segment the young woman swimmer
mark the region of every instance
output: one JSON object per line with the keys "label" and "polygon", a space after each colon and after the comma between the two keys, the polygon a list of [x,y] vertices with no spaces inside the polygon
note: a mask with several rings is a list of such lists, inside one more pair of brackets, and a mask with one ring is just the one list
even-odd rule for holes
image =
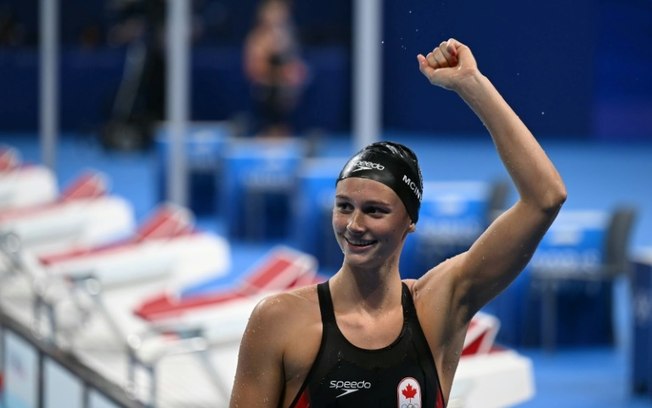
{"label": "young woman swimmer", "polygon": [[566,199],[565,186],[559,174],[531,133],[478,68],[470,48],[455,39],[448,39],[425,56],[417,55],[420,72],[433,84],[456,92],[485,124],[519,194],[517,202],[493,222],[467,251],[436,265],[418,280],[401,280],[398,265],[406,235],[415,229],[423,186],[421,174],[415,154],[405,146],[389,142],[376,143],[366,147],[349,160],[338,177],[332,223],[336,238],[345,256],[341,269],[327,282],[272,296],[261,302],[252,314],[240,347],[239,360],[231,400],[231,407],[446,407],[469,321],[479,309],[508,286],[526,265]]}

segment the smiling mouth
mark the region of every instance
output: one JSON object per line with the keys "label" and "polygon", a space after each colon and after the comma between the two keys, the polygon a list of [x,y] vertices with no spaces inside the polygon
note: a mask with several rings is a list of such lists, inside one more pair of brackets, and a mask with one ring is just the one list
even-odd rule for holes
{"label": "smiling mouth", "polygon": [[378,241],[374,240],[356,240],[348,238],[345,237],[346,242],[353,247],[362,248],[370,246],[376,243]]}

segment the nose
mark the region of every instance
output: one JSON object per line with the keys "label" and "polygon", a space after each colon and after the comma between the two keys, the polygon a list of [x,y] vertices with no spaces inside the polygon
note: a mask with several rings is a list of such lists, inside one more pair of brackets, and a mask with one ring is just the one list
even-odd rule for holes
{"label": "nose", "polygon": [[351,213],[349,218],[347,226],[347,230],[354,233],[359,233],[364,231],[363,215],[360,211],[356,210]]}

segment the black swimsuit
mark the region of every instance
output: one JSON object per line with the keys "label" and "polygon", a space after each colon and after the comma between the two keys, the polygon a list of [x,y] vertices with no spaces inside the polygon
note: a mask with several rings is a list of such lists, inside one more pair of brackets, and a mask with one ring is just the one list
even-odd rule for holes
{"label": "black swimsuit", "polygon": [[443,408],[445,405],[433,357],[418,320],[410,292],[406,285],[402,284],[402,303],[404,318],[403,328],[397,339],[387,347],[375,350],[362,349],[351,344],[340,331],[336,323],[328,282],[317,285],[323,328],[323,333],[319,352],[298,394],[289,407],[293,408],[347,407],[358,408],[378,407],[386,408]]}

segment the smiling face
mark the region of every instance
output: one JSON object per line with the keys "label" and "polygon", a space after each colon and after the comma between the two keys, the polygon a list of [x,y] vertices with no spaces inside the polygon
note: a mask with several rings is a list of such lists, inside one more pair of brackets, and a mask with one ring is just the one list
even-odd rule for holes
{"label": "smiling face", "polygon": [[350,267],[369,268],[379,268],[385,266],[398,267],[398,261],[405,237],[414,227],[401,200],[392,189],[381,183],[373,180],[361,178],[349,178],[340,181],[337,185],[335,203],[332,219],[333,228],[338,242],[344,254],[344,263]]}

